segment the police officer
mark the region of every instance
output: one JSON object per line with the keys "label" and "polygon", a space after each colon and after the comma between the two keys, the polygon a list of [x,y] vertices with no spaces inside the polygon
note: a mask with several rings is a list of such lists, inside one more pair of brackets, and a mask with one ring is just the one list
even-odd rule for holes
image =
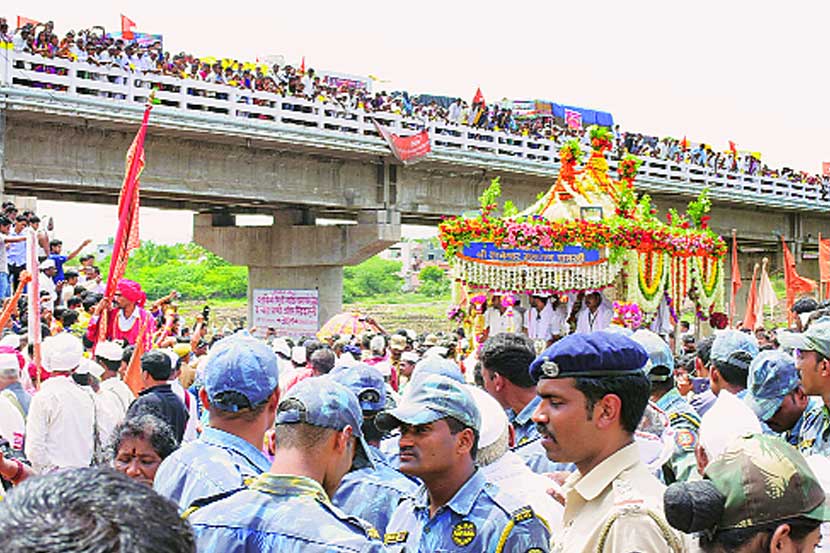
{"label": "police officer", "polygon": [[710,354],[709,376],[711,390],[716,396],[722,390],[727,390],[742,400],[747,393],[747,381],[750,364],[759,352],[757,344],[753,336],[734,330],[725,330],[715,335]]}
{"label": "police officer", "polygon": [[371,523],[383,536],[392,513],[402,500],[414,496],[418,487],[414,482],[392,467],[389,461],[378,448],[382,435],[374,424],[376,415],[386,408],[386,387],[383,376],[377,369],[365,364],[360,364],[353,367],[336,369],[330,374],[331,378],[349,388],[358,398],[363,414],[362,430],[375,466],[374,469],[367,467],[352,471],[345,475],[332,499],[333,503],[347,513]]}
{"label": "police officer", "polygon": [[268,346],[243,331],[216,342],[208,356],[204,372],[204,385],[199,393],[202,404],[208,412],[209,422],[197,440],[189,442],[166,458],[160,465],[154,481],[154,490],[180,505],[181,510],[187,509],[195,500],[239,488],[247,478],[255,477],[269,469],[271,463],[261,450],[265,432],[273,426],[278,404],[278,363],[276,355]]}
{"label": "police officer", "polygon": [[479,412],[472,397],[462,384],[439,374],[414,379],[398,407],[377,417],[376,422],[383,431],[400,427],[400,470],[406,474],[419,477],[424,483],[414,499],[406,499],[392,515],[384,540],[392,552],[474,551],[503,552],[548,551],[550,534],[547,524],[535,514],[532,508],[487,482],[475,463],[481,421]]}
{"label": "police officer", "polygon": [[695,452],[700,424],[700,417],[691,406],[680,394],[674,384],[673,376],[675,364],[670,348],[663,339],[649,330],[642,329],[633,333],[631,337],[643,347],[648,355],[647,372],[651,386],[650,398],[668,417],[670,425],[674,431],[674,448],[671,459],[663,471],[665,482],[684,481],[697,472]]}
{"label": "police officer", "polygon": [[358,400],[351,391],[327,377],[304,379],[293,387],[279,405],[276,421],[276,456],[270,470],[251,481],[242,489],[225,493],[199,502],[186,512],[197,537],[198,550],[202,553],[247,553],[281,551],[316,553],[335,551],[374,552],[385,551],[376,530],[367,523],[347,515],[331,503],[330,498],[348,470],[373,466],[361,429],[362,416]]}
{"label": "police officer", "polygon": [[778,433],[793,446],[798,446],[798,437],[808,412],[821,404],[820,400],[807,396],[801,384],[794,359],[785,352],[774,350],[760,352],[751,364],[748,379],[748,392],[744,399],[745,403],[752,409],[761,422],[765,422],[774,432]]}
{"label": "police officer", "polygon": [[827,408],[830,403],[830,318],[822,318],[813,322],[804,333],[782,335],[782,346],[794,348],[796,367],[800,374],[802,386],[806,394],[820,396],[823,402],[807,413],[798,440],[798,449],[805,455],[830,455],[830,413]]}
{"label": "police officer", "polygon": [[533,362],[529,370],[542,400],[532,419],[540,425],[544,446],[551,460],[575,463],[578,470],[569,476],[562,487],[565,500],[564,533],[555,537],[555,551],[571,553],[632,553],[659,553],[684,551],[682,543],[665,521],[662,510],[663,487],[641,460],[634,434],[648,402],[650,386],[643,370],[648,360],[645,350],[636,341],[617,333],[598,331],[568,336],[552,345]]}

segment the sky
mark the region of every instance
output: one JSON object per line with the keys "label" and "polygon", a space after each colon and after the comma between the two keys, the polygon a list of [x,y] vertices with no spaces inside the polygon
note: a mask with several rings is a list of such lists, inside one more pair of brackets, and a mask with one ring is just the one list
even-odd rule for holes
{"label": "sky", "polygon": [[[248,60],[279,54],[294,65],[304,56],[307,66],[365,76],[371,74],[388,81],[375,88],[462,96],[470,100],[479,86],[487,100],[537,98],[611,112],[623,129],[663,136],[684,137],[725,150],[731,139],[740,150],[760,151],[768,164],[819,172],[822,161],[830,161],[830,105],[827,101],[826,26],[830,18],[830,2],[814,1],[777,2],[732,0],[687,2],[595,0],[591,2],[531,1],[511,3],[424,0],[408,4],[374,0],[359,2],[252,2],[235,5],[189,1],[74,2],[6,0],[0,10],[13,24],[16,15],[55,22],[58,33],[99,24],[110,30],[119,30],[121,12],[137,23],[137,31],[164,35],[165,50]],[[66,242],[87,236],[101,242],[114,232],[115,206],[87,206],[92,224],[78,229],[77,205],[40,201],[39,211],[52,213]],[[190,213],[143,210],[142,238],[168,244],[190,238],[192,222]]]}

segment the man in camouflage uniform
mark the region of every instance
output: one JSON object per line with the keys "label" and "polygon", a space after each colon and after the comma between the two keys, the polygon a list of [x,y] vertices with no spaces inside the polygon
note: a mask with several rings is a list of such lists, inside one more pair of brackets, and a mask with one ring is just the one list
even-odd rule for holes
{"label": "man in camouflage uniform", "polygon": [[761,422],[765,422],[774,432],[779,433],[790,444],[797,447],[800,433],[808,413],[813,409],[820,407],[822,401],[807,396],[801,384],[798,372],[793,358],[785,352],[774,350],[760,352],[751,364],[748,379],[748,393],[743,400],[752,409]]}
{"label": "man in camouflage uniform", "polygon": [[[830,513],[821,484],[802,456],[792,447],[776,436],[756,434],[736,438],[719,457],[706,467],[703,481],[675,483],[666,490],[663,500],[668,521],[674,528],[686,533],[700,533],[700,546],[708,551],[760,551],[763,542],[763,552],[786,551],[813,551],[820,538],[820,523],[830,521]],[[799,524],[797,536],[793,524]]]}
{"label": "man in camouflage uniform", "polygon": [[800,375],[803,388],[806,394],[820,396],[823,402],[807,413],[798,438],[798,449],[805,455],[830,455],[830,412],[827,407],[830,403],[830,318],[822,318],[813,322],[805,332],[800,334],[789,334],[782,338],[782,345],[794,348],[795,363]]}
{"label": "man in camouflage uniform", "polygon": [[244,488],[198,502],[183,516],[188,516],[195,532],[200,553],[233,553],[278,552],[285,553],[360,552],[378,552],[385,551],[376,530],[364,521],[347,515],[331,503],[330,498],[348,470],[373,466],[368,447],[363,438],[361,428],[362,415],[358,400],[350,390],[327,377],[305,379],[295,385],[280,403],[276,421],[277,452],[271,470],[250,481]]}
{"label": "man in camouflage uniform", "polygon": [[360,518],[370,523],[383,535],[393,512],[402,500],[413,497],[418,487],[414,482],[395,469],[378,448],[381,435],[374,423],[375,417],[386,408],[386,387],[383,377],[379,371],[363,363],[353,367],[335,369],[331,374],[331,378],[349,388],[358,398],[363,414],[362,430],[374,463],[374,468],[367,467],[349,472],[344,476],[336,493],[332,498],[332,502],[346,513]]}
{"label": "man in camouflage uniform", "polygon": [[398,407],[377,417],[377,424],[383,430],[400,427],[400,471],[421,478],[424,483],[414,499],[407,499],[395,510],[383,540],[391,552],[401,553],[448,551],[527,552],[548,552],[550,532],[546,523],[535,514],[532,508],[519,499],[505,493],[489,482],[474,463],[481,423],[480,412],[464,385],[439,374],[414,379]]}
{"label": "man in camouflage uniform", "polygon": [[647,372],[651,386],[651,399],[668,417],[670,425],[674,431],[674,450],[671,458],[663,471],[665,482],[684,481],[698,474],[694,451],[698,440],[700,425],[700,417],[687,401],[682,397],[674,384],[673,376],[675,365],[671,351],[665,341],[656,334],[648,330],[638,330],[632,336],[646,351],[649,357]]}

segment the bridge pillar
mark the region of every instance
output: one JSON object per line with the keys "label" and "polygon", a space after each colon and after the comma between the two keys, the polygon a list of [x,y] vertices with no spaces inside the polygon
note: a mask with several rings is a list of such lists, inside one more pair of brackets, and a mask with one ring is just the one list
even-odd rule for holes
{"label": "bridge pillar", "polygon": [[342,310],[343,266],[357,264],[387,248],[400,240],[400,214],[394,210],[366,211],[361,214],[356,224],[316,225],[313,215],[304,210],[291,209],[275,213],[273,226],[245,227],[233,226],[226,217],[216,217],[212,214],[198,214],[194,216],[194,241],[233,264],[249,266],[248,295],[248,325],[252,324],[252,291],[259,288],[280,289],[314,289],[318,291],[320,325]]}

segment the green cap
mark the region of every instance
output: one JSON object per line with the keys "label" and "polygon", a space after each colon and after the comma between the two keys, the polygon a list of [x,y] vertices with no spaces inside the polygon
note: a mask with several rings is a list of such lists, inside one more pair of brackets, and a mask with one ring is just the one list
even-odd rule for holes
{"label": "green cap", "polygon": [[830,509],[825,504],[825,494],[817,478],[801,454],[778,436],[767,435],[749,435],[734,440],[718,458],[706,467],[705,476],[726,499],[718,529],[757,527],[768,523],[801,516],[820,521],[830,521]]}
{"label": "green cap", "polygon": [[804,333],[784,333],[781,337],[781,342],[784,347],[796,349],[803,351],[814,351],[826,358],[830,358],[830,317],[823,317],[813,322]]}

